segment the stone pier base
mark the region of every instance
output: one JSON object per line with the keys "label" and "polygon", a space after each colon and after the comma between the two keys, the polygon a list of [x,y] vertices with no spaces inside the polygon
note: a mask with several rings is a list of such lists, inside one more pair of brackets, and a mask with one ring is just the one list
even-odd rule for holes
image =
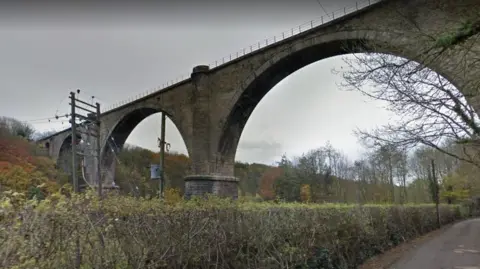
{"label": "stone pier base", "polygon": [[[102,193],[105,194],[118,194],[120,191],[119,187],[117,186],[102,186]],[[96,193],[98,190],[98,189],[97,185],[94,185],[82,184],[79,186],[80,192],[84,192],[90,187],[92,187]]]}
{"label": "stone pier base", "polygon": [[230,197],[234,199],[238,199],[238,182],[239,180],[235,177],[231,177],[211,175],[193,175],[185,177],[185,198],[189,199],[193,196],[203,196],[207,194],[211,194],[222,197]]}

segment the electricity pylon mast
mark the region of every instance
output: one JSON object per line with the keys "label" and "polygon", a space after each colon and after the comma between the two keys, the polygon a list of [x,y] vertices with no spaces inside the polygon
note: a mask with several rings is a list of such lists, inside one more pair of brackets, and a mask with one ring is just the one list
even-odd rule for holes
{"label": "electricity pylon mast", "polygon": [[[102,194],[101,165],[100,129],[100,105],[98,102],[94,105],[88,103],[77,98],[75,92],[70,92],[71,118],[70,120],[72,133],[72,179],[75,192],[80,192],[77,173],[77,156],[81,155],[85,156],[87,154],[77,152],[77,133],[81,133],[87,135],[87,137],[91,137],[95,138],[96,144],[95,148],[96,154],[90,153],[97,158],[95,173],[98,192],[98,194],[101,198]],[[76,120],[77,118],[87,125],[86,131],[79,130],[80,125],[77,125]],[[82,115],[77,112],[77,108],[88,113],[87,116]],[[97,127],[92,130],[87,126],[92,124]],[[77,94],[79,94],[81,90],[77,90]]]}

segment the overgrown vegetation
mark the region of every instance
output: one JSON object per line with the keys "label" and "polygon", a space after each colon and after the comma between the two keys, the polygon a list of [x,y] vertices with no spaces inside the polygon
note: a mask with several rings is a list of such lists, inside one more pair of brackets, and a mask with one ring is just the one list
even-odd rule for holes
{"label": "overgrown vegetation", "polygon": [[27,139],[34,133],[34,128],[13,119],[9,119],[7,124],[0,126],[0,191],[12,191],[25,194],[30,198],[34,196],[39,197],[44,197],[59,190],[62,185],[68,183],[68,176],[56,169],[55,165],[49,157]]}
{"label": "overgrown vegetation", "polygon": [[[25,202],[15,197],[4,197],[0,207],[0,267],[5,268],[230,268],[354,268],[366,259],[404,241],[437,228],[434,205],[383,206],[377,205],[367,205],[360,207],[353,205],[311,204],[235,201],[211,197],[207,199],[195,199],[188,201],[171,201],[163,204],[156,199],[149,200],[118,196],[110,196],[100,202],[93,193],[84,197],[75,195],[70,198],[56,194],[40,202]],[[462,207],[443,205],[441,209],[441,223],[445,224],[465,218],[468,214]]]}
{"label": "overgrown vegetation", "polygon": [[457,31],[450,33],[445,33],[439,36],[435,43],[435,47],[439,47],[445,49],[457,44],[472,36],[480,31],[480,21],[477,21],[474,23],[470,21],[466,21],[462,23]]}

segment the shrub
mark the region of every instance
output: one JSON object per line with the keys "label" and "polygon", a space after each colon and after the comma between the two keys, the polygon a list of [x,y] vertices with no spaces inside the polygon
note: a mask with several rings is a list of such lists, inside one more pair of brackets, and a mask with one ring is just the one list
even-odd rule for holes
{"label": "shrub", "polygon": [[167,188],[164,192],[164,199],[166,203],[170,205],[174,205],[180,203],[183,199],[182,195],[180,194],[180,190],[176,188]]}
{"label": "shrub", "polygon": [[[5,198],[0,205],[0,268],[75,268],[75,254],[80,253],[81,268],[324,268],[354,268],[364,260],[401,242],[433,230],[436,226],[435,206],[431,205],[384,206],[374,205],[363,206],[261,202],[257,203],[237,201],[212,197],[172,203],[162,203],[157,199],[132,198],[112,195],[99,202],[91,192],[82,196],[74,194],[68,199],[58,193],[42,201],[34,200],[13,204],[11,198]],[[441,223],[446,224],[463,218],[459,206],[441,205]],[[81,249],[77,253],[77,240]]]}
{"label": "shrub", "polygon": [[[0,132],[0,185],[3,190],[10,190],[28,195],[34,192],[38,193],[37,198],[41,195],[46,195],[58,191],[60,186],[68,182],[68,176],[62,172],[55,169],[54,162],[48,158],[35,155],[36,147],[35,145],[23,138],[14,136]],[[42,186],[40,189],[38,185]],[[39,190],[33,190],[37,188]]]}
{"label": "shrub", "polygon": [[311,200],[311,189],[309,184],[303,184],[300,189],[300,193],[301,201],[304,202],[310,202]]}

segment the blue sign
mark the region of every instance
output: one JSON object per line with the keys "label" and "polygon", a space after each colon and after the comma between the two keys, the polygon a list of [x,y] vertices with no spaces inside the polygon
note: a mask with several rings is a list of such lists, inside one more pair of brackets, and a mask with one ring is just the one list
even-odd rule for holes
{"label": "blue sign", "polygon": [[161,166],[158,164],[151,164],[150,167],[151,175],[151,179],[153,180],[157,180],[161,178]]}

